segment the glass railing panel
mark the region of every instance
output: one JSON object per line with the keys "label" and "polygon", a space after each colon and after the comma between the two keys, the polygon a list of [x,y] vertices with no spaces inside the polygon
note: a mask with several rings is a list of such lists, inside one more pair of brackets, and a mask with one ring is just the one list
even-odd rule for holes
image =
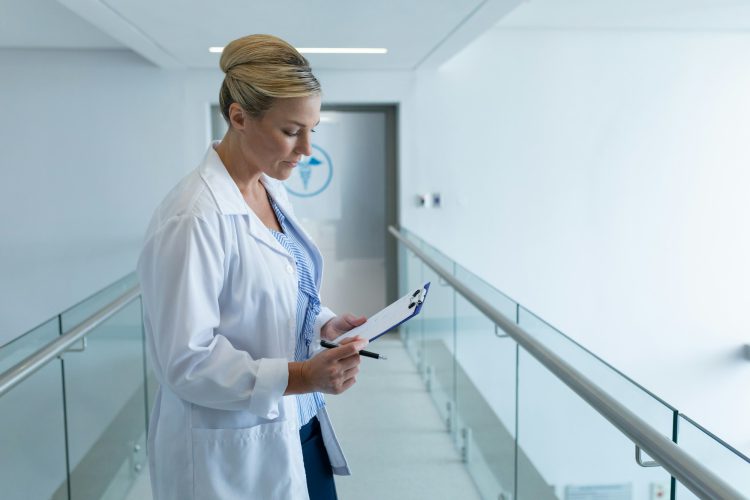
{"label": "glass railing panel", "polygon": [[59,335],[59,318],[55,317],[12,341],[0,347],[0,374],[10,368],[56,339]]}
{"label": "glass railing panel", "polygon": [[436,273],[425,265],[423,271],[423,281],[431,283],[425,304],[420,314],[422,323],[422,330],[420,346],[420,369],[428,391],[431,395],[442,418],[447,424],[455,404],[455,383],[454,356],[455,350],[454,321],[455,293],[452,287],[438,277]]}
{"label": "glass railing panel", "polygon": [[[536,500],[578,498],[593,498],[647,500],[653,498],[669,498],[671,478],[662,468],[643,468],[635,463],[633,443],[576,394],[524,350],[519,348],[518,375],[518,427],[517,500]],[[665,411],[664,419],[671,423],[671,415]]]}
{"label": "glass railing panel", "polygon": [[[458,448],[463,451],[469,470],[485,498],[508,498],[515,486],[518,499],[569,498],[636,499],[669,498],[672,479],[661,467],[644,468],[635,463],[633,444],[578,396],[522,349],[518,348],[461,296],[457,296],[454,386],[455,397],[454,416],[444,409],[441,400],[435,400],[439,410],[445,416]],[[488,300],[509,319],[517,321],[523,329],[670,440],[674,437],[676,409],[626,375],[455,263],[414,234],[402,229],[404,234],[431,258],[436,260],[473,291]],[[682,416],[679,445],[750,498],[750,465],[748,459]],[[516,484],[505,479],[513,468],[508,461],[508,445],[484,446],[494,439],[490,425],[473,423],[488,415],[497,419],[507,432],[506,442],[518,438],[515,457]],[[430,368],[435,355],[426,348],[440,333],[439,321],[426,314],[420,329],[418,360]],[[416,257],[405,252],[404,263],[408,273],[419,268]],[[696,498],[678,484],[676,498]],[[424,266],[422,280],[434,280],[434,273]],[[489,459],[482,447],[504,451]],[[490,338],[504,347],[493,347],[486,338]],[[515,395],[519,398],[517,407],[512,404]],[[483,377],[484,371],[498,371]],[[644,452],[643,461],[651,460]],[[403,282],[414,282],[413,276]]]}
{"label": "glass railing panel", "polygon": [[[421,260],[413,252],[409,250],[403,245],[398,245],[402,256],[402,270],[403,276],[402,287],[400,296],[405,294],[424,283],[423,264]],[[404,324],[400,329],[402,340],[411,358],[417,366],[421,365],[420,360],[422,341],[423,324],[421,315],[416,318]]]}
{"label": "glass railing panel", "polygon": [[416,244],[421,248],[423,244],[423,240],[414,233],[410,231],[405,229],[401,229],[401,233],[403,237],[412,242]]}
{"label": "glass railing panel", "polygon": [[70,308],[61,314],[63,332],[67,332],[93,315],[123,294],[138,283],[136,273],[131,273]]}
{"label": "glass railing panel", "polygon": [[[8,500],[45,499],[67,499],[67,480],[62,373],[60,361],[56,359],[48,364],[0,397],[0,473],[1,497]],[[0,373],[4,372],[59,336],[58,319],[54,318],[0,349]]]}
{"label": "glass railing panel", "polygon": [[122,498],[145,465],[146,401],[144,377],[143,339],[140,304],[136,299],[89,334],[86,351],[78,353],[70,353],[65,356],[65,364],[71,476],[70,483],[73,500],[93,498],[101,499]]}
{"label": "glass railing panel", "polygon": [[669,439],[673,439],[673,417],[675,409],[599,358],[523,307],[519,307],[519,325],[529,334],[613,397]]}
{"label": "glass railing panel", "polygon": [[[680,414],[678,429],[678,443],[681,448],[700,462],[704,466],[713,472],[741,493],[750,498],[750,458],[741,453],[711,434],[688,418]],[[678,483],[676,490],[676,498],[681,500],[699,498],[682,485]]]}
{"label": "glass railing panel", "polygon": [[[518,319],[518,305],[515,301],[472,273],[472,272],[455,263],[455,277],[468,288],[488,302],[509,320],[515,323]],[[500,330],[497,334],[504,334]]]}
{"label": "glass railing panel", "polygon": [[512,499],[515,487],[515,406],[516,384],[516,343],[495,328],[495,324],[459,294],[456,300],[456,400],[454,432],[456,443],[463,456],[467,468],[484,499]]}
{"label": "glass railing panel", "polygon": [[[411,286],[420,285],[430,281],[429,298],[421,315],[421,333],[418,351],[419,357],[419,368],[442,416],[447,421],[454,398],[454,323],[454,297],[456,292],[429,267],[422,263],[421,280]],[[419,248],[442,267],[448,270],[452,269],[453,261],[412,233],[407,233],[407,239],[417,244]]]}

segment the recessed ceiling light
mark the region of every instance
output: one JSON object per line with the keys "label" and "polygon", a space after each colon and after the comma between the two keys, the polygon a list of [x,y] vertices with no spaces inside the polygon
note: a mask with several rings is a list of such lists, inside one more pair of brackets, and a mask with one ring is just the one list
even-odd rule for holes
{"label": "recessed ceiling light", "polygon": [[333,54],[385,54],[389,51],[385,48],[296,48],[301,53]]}
{"label": "recessed ceiling light", "polygon": [[[385,48],[296,48],[301,53],[332,54],[386,54],[389,50]],[[222,53],[224,47],[209,47],[209,52],[214,53]]]}

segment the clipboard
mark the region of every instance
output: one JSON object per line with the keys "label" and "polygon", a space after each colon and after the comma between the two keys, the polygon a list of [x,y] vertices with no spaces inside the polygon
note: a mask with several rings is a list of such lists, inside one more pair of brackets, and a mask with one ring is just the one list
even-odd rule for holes
{"label": "clipboard", "polygon": [[358,327],[356,327],[335,339],[334,343],[338,344],[340,341],[350,337],[359,336],[366,339],[371,342],[389,331],[394,329],[419,314],[426,299],[430,285],[429,281],[422,286],[407,294],[372,316],[365,323]]}

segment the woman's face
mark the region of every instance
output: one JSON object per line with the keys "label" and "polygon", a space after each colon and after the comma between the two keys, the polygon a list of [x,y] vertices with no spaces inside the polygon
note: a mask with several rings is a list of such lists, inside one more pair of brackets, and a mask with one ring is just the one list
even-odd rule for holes
{"label": "woman's face", "polygon": [[272,107],[259,117],[253,118],[243,111],[243,125],[237,128],[241,135],[241,146],[243,157],[253,170],[258,170],[275,179],[286,180],[303,155],[309,156],[312,154],[311,145],[312,140],[311,136],[320,120],[321,99],[319,95],[305,97],[276,99]]}

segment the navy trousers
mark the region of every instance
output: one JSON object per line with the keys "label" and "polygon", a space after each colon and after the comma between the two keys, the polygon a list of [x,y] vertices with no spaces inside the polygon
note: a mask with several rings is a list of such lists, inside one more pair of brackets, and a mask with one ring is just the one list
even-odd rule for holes
{"label": "navy trousers", "polygon": [[303,457],[310,500],[337,500],[336,491],[332,468],[324,444],[319,421],[316,416],[300,429]]}

